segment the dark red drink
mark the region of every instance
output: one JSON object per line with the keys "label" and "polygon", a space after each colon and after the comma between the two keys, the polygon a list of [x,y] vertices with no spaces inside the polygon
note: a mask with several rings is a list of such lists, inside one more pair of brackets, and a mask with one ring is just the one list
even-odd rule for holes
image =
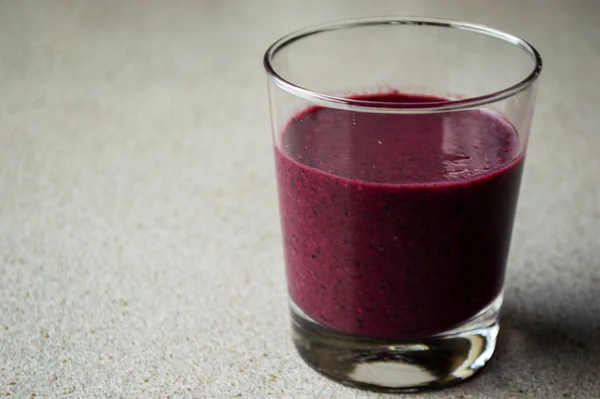
{"label": "dark red drink", "polygon": [[[512,125],[495,113],[482,110],[421,114],[383,114],[314,107],[297,114],[289,123],[281,136],[281,148],[276,150],[277,175],[289,290],[293,300],[306,314],[319,323],[350,334],[381,338],[406,338],[430,335],[448,330],[474,316],[492,302],[501,292],[524,159],[518,135]],[[442,100],[436,98],[396,93],[362,97],[372,101],[416,103]]]}

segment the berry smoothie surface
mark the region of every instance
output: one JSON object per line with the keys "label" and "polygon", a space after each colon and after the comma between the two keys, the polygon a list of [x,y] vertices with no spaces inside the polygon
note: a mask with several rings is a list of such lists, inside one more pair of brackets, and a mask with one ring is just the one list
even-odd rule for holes
{"label": "berry smoothie surface", "polygon": [[[431,114],[382,114],[314,107],[301,112],[291,119],[282,133],[280,147],[276,149],[276,164],[289,293],[296,305],[315,321],[345,333],[373,338],[406,338],[431,335],[448,330],[471,318],[491,303],[501,292],[524,160],[518,135],[513,126],[499,115],[483,109]],[[393,92],[359,97],[370,101],[419,103],[445,100],[438,98]]]}

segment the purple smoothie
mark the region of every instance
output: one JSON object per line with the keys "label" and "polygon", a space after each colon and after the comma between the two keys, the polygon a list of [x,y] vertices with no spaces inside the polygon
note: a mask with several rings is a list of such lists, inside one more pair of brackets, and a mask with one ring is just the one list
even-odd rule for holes
{"label": "purple smoothie", "polygon": [[[524,159],[518,134],[508,122],[495,113],[477,110],[432,114],[381,114],[313,107],[298,114],[289,121],[281,136],[281,148],[276,148],[276,163],[288,284],[291,298],[307,315],[322,324],[350,334],[380,338],[406,338],[429,335],[446,331],[476,315],[501,293]],[[394,93],[360,97],[371,101],[419,103],[444,100],[438,98]]]}

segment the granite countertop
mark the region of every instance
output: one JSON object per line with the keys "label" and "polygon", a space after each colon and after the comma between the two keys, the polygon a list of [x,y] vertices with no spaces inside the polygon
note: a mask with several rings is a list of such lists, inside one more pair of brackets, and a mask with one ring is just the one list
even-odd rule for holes
{"label": "granite countertop", "polygon": [[267,45],[286,32],[311,24],[339,18],[393,14],[440,16],[483,22],[525,37],[541,50],[545,62],[511,255],[501,336],[495,359],[478,378],[450,389],[414,396],[425,398],[594,398],[600,396],[600,4],[595,0],[426,1],[388,1],[166,0],[46,1],[24,0],[0,3],[0,297],[0,396],[20,398],[373,398],[396,397],[345,388],[318,375],[303,364],[291,345],[278,222],[265,81],[260,58]]}

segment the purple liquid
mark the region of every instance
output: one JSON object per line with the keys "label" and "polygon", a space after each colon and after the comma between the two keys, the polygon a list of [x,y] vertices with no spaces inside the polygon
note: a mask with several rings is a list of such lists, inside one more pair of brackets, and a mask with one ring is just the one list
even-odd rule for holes
{"label": "purple liquid", "polygon": [[[291,297],[305,313],[318,322],[349,334],[381,338],[403,338],[429,335],[448,330],[474,316],[492,302],[501,292],[524,159],[519,152],[519,138],[514,128],[497,114],[479,110],[424,115],[363,113],[316,107],[297,114],[288,124],[281,137],[281,149],[275,150],[288,285]],[[438,98],[395,93],[360,97],[374,101],[413,102],[444,101]]]}

